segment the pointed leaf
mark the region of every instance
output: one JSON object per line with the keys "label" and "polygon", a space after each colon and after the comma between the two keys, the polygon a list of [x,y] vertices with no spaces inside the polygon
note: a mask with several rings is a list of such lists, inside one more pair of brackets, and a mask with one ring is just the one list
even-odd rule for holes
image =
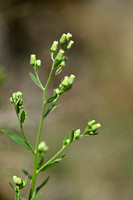
{"label": "pointed leaf", "polygon": [[47,99],[46,103],[49,103],[53,101],[57,98],[56,94],[55,96],[53,96]]}
{"label": "pointed leaf", "polygon": [[28,175],[27,175],[24,181],[25,185],[26,186],[28,179]]}
{"label": "pointed leaf", "polygon": [[9,184],[14,191],[15,191],[15,189],[11,182],[9,182]]}
{"label": "pointed leaf", "polygon": [[50,106],[44,115],[44,119],[50,112],[54,111],[55,108],[59,106],[59,104],[54,104]]}
{"label": "pointed leaf", "polygon": [[7,130],[1,129],[1,131],[5,133],[11,138],[18,143],[25,147],[29,150],[32,151],[28,145],[23,139],[11,132]]}
{"label": "pointed leaf", "polygon": [[54,76],[55,76],[61,73],[62,69],[62,67],[59,67],[56,71],[56,72],[51,75]]}
{"label": "pointed leaf", "polygon": [[53,161],[49,163],[46,163],[41,169],[40,171],[39,169],[39,172],[47,170],[47,169],[52,167],[61,161],[65,155],[64,153],[63,156],[60,158],[56,159]]}
{"label": "pointed leaf", "polygon": [[39,193],[32,198],[31,200],[36,200],[42,193],[43,192]]}
{"label": "pointed leaf", "polygon": [[26,169],[22,166],[21,165],[21,169],[23,173],[27,176],[28,176],[28,177],[31,181],[32,177],[31,174],[30,176]]}
{"label": "pointed leaf", "polygon": [[26,118],[26,113],[27,112],[23,111],[20,116],[21,123],[23,124],[23,123]]}
{"label": "pointed leaf", "polygon": [[30,72],[30,76],[33,81],[36,85],[42,89],[43,89],[36,77]]}
{"label": "pointed leaf", "polygon": [[48,181],[50,177],[48,176],[42,183],[40,186],[38,186],[36,190],[36,194],[37,194],[39,190],[43,187],[44,187],[44,184],[45,186]]}
{"label": "pointed leaf", "polygon": [[74,137],[74,129],[71,134],[70,143],[73,141]]}

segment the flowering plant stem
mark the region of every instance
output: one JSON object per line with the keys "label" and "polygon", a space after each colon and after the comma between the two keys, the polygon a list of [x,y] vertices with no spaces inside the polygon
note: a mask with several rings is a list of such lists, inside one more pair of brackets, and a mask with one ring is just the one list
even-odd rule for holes
{"label": "flowering plant stem", "polygon": [[53,63],[50,73],[50,74],[44,89],[43,92],[43,104],[41,117],[40,124],[38,132],[36,146],[34,154],[34,169],[32,179],[30,190],[29,200],[30,200],[31,196],[32,197],[34,190],[36,180],[37,174],[37,160],[38,148],[40,140],[40,138],[42,130],[43,123],[44,119],[44,115],[46,106],[46,95],[47,89],[53,73],[54,67],[54,60]]}
{"label": "flowering plant stem", "polygon": [[[37,188],[35,188],[37,176],[40,172],[46,171],[48,168],[52,167],[58,163],[64,158],[64,153],[59,159],[58,157],[64,150],[67,147],[74,141],[78,140],[84,136],[92,135],[96,135],[98,130],[101,126],[99,123],[95,125],[95,120],[89,121],[82,135],[80,129],[74,130],[72,132],[68,131],[63,141],[63,145],[61,149],[51,158],[46,162],[44,164],[44,156],[48,149],[47,145],[44,141],[40,142],[41,133],[42,133],[43,124],[45,117],[55,109],[59,105],[55,103],[64,92],[68,91],[72,87],[75,77],[73,74],[69,76],[65,76],[59,85],[59,87],[53,90],[53,96],[46,98],[47,90],[52,77],[57,75],[61,73],[62,69],[65,67],[67,59],[64,55],[66,51],[70,50],[74,42],[69,39],[73,36],[69,33],[61,35],[63,36],[60,39],[60,47],[58,53],[57,52],[54,58],[54,54],[58,49],[58,41],[54,41],[50,49],[50,53],[52,61],[52,65],[50,73],[47,81],[45,87],[44,87],[39,78],[38,70],[41,65],[41,61],[36,59],[35,54],[31,55],[30,63],[33,67],[35,71],[35,76],[30,72],[30,77],[37,86],[40,87],[43,93],[42,109],[41,114],[40,122],[37,135],[35,149],[31,145],[24,131],[23,126],[24,121],[27,119],[27,115],[25,111],[21,111],[26,107],[23,104],[22,96],[22,92],[16,92],[11,95],[10,102],[14,104],[14,107],[16,112],[20,127],[24,140],[20,137],[13,133],[7,130],[1,129],[5,133],[15,141],[30,150],[34,156],[34,160],[33,173],[31,177],[26,169],[22,168],[22,170],[26,176],[25,180],[16,176],[13,176],[13,180],[15,184],[14,187],[10,181],[9,184],[15,192],[15,200],[21,200],[20,192],[26,185],[29,177],[31,183],[30,188],[28,200],[36,200],[41,193],[38,193],[41,188],[48,182],[49,178],[48,176]],[[46,105],[51,103],[51,105],[46,111]]]}

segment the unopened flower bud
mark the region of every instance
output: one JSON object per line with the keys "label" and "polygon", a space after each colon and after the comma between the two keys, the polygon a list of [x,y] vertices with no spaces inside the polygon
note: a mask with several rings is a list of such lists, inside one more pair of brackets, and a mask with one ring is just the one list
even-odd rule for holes
{"label": "unopened flower bud", "polygon": [[80,137],[80,131],[81,133],[80,129],[77,129],[74,133],[74,138],[77,139]]}
{"label": "unopened flower bud", "polygon": [[18,179],[17,176],[13,176],[13,180],[16,185]]}
{"label": "unopened flower bud", "polygon": [[22,97],[22,92],[19,91],[16,93],[17,97]]}
{"label": "unopened flower bud", "polygon": [[70,139],[66,139],[65,144],[66,145],[70,143]]}
{"label": "unopened flower bud", "polygon": [[93,131],[89,131],[89,135],[94,135],[94,132]]}
{"label": "unopened flower bud", "polygon": [[41,65],[41,60],[37,60],[35,64],[38,69]]}
{"label": "unopened flower bud", "polygon": [[99,122],[98,124],[94,124],[91,128],[91,130],[95,132],[97,129],[101,127],[101,124]]}
{"label": "unopened flower bud", "polygon": [[95,120],[92,120],[88,122],[87,126],[90,128],[92,127],[93,124],[94,126]]}
{"label": "unopened flower bud", "polygon": [[71,40],[66,47],[66,50],[72,49],[71,48],[74,43],[75,42]]}
{"label": "unopened flower bud", "polygon": [[55,88],[57,89],[54,89],[54,93],[55,95],[59,95],[60,93],[60,92],[59,88]]}
{"label": "unopened flower bud", "polygon": [[74,81],[75,77],[73,74],[71,76],[70,74],[69,80],[69,84],[72,85]]}
{"label": "unopened flower bud", "polygon": [[59,50],[59,51],[55,59],[59,61],[60,60],[63,58],[64,51],[63,50]]}
{"label": "unopened flower bud", "polygon": [[69,41],[72,36],[72,34],[68,33],[66,35],[67,43]]}
{"label": "unopened flower bud", "polygon": [[61,36],[60,40],[60,44],[63,45],[67,43],[67,38],[66,37],[67,35],[65,33]]}
{"label": "unopened flower bud", "polygon": [[19,186],[23,186],[23,182],[22,178],[16,177],[18,176],[13,176],[13,180],[16,185]]}
{"label": "unopened flower bud", "polygon": [[60,87],[65,86],[65,87],[68,86],[69,82],[68,83],[69,77],[67,76],[66,75],[60,85]]}
{"label": "unopened flower bud", "polygon": [[50,49],[51,52],[55,52],[57,50],[58,46],[58,41],[54,41]]}
{"label": "unopened flower bud", "polygon": [[30,58],[30,64],[34,66],[36,62],[36,57],[33,53]]}
{"label": "unopened flower bud", "polygon": [[9,100],[11,103],[14,103],[13,98],[11,96]]}
{"label": "unopened flower bud", "polygon": [[66,65],[66,61],[63,60],[60,64],[60,67],[64,67]]}
{"label": "unopened flower bud", "polygon": [[40,144],[39,143],[38,150],[42,152],[46,152],[48,149],[48,147],[44,141],[43,140]]}

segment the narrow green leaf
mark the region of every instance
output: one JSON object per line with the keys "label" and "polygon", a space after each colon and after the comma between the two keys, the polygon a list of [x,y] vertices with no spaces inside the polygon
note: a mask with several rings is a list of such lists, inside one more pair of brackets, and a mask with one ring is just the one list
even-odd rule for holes
{"label": "narrow green leaf", "polygon": [[60,158],[56,159],[53,161],[49,163],[46,163],[39,172],[47,170],[47,169],[52,167],[57,164],[62,160],[65,155],[64,153],[63,156]]}
{"label": "narrow green leaf", "polygon": [[55,96],[53,96],[47,99],[46,103],[49,103],[53,101],[57,98],[56,94]]}
{"label": "narrow green leaf", "polygon": [[1,131],[8,135],[8,136],[18,143],[25,147],[29,150],[32,151],[28,145],[23,139],[11,132],[7,130],[1,129]]}
{"label": "narrow green leaf", "polygon": [[74,129],[71,134],[70,143],[73,141],[74,137]]}
{"label": "narrow green leaf", "polygon": [[31,174],[30,176],[27,170],[22,166],[21,165],[21,169],[23,173],[27,176],[28,176],[28,177],[31,181],[32,177]]}
{"label": "narrow green leaf", "polygon": [[15,191],[15,189],[11,182],[9,182],[9,184],[14,191]]}
{"label": "narrow green leaf", "polygon": [[54,70],[58,65],[59,67],[59,65],[62,61],[64,59],[62,59],[58,61],[54,64]]}
{"label": "narrow green leaf", "polygon": [[42,89],[43,89],[36,77],[30,72],[30,76],[33,81],[36,85]]}
{"label": "narrow green leaf", "polygon": [[24,181],[25,182],[25,186],[26,186],[28,179],[28,175],[27,175]]}
{"label": "narrow green leaf", "polygon": [[59,104],[54,104],[50,106],[44,115],[44,119],[50,112],[54,111],[55,108],[59,106]]}
{"label": "narrow green leaf", "polygon": [[38,186],[36,190],[36,194],[37,194],[39,190],[43,187],[44,187],[44,184],[45,186],[48,181],[50,177],[48,176],[42,183],[40,186]]}
{"label": "narrow green leaf", "polygon": [[51,75],[54,76],[55,76],[61,73],[62,71],[62,67],[59,67],[56,71],[56,72]]}
{"label": "narrow green leaf", "polygon": [[32,198],[31,200],[34,200],[38,198],[42,193],[43,192],[39,193]]}
{"label": "narrow green leaf", "polygon": [[23,111],[20,116],[21,123],[23,124],[23,123],[26,118],[26,113],[27,112]]}

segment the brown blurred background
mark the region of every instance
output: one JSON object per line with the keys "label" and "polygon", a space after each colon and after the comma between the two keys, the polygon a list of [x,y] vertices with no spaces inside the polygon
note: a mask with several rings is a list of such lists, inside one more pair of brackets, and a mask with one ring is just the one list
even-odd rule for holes
{"label": "brown blurred background", "polygon": [[[42,135],[42,140],[45,140],[49,147],[49,151],[46,156],[46,160],[61,147],[63,138],[68,130],[80,128],[83,131],[88,120],[95,119],[103,125],[98,136],[86,137],[82,141],[76,142],[66,150],[66,156],[61,163],[40,176],[37,185],[49,175],[52,177],[43,191],[43,196],[39,199],[56,200],[118,200],[133,199],[133,105],[133,1],[129,0],[70,0],[65,1],[21,0],[0,0],[0,116],[0,128],[8,129],[20,135],[20,131],[18,123],[13,107],[9,102],[10,90],[14,92],[19,90],[23,92],[24,103],[27,105],[26,110],[28,114],[28,119],[25,123],[24,126],[29,138],[34,146],[38,124],[40,118],[42,94],[40,89],[35,86],[29,77],[29,72],[33,70],[29,64],[30,54],[35,53],[42,61],[42,65],[40,69],[40,76],[43,83],[46,82],[51,66],[51,62],[49,51],[53,40],[58,40],[63,32],[69,32],[73,34],[73,39],[75,43],[72,49],[68,54],[69,59],[66,66],[61,74],[52,80],[49,88],[48,95],[52,95],[52,89],[57,87],[63,77],[72,73],[76,75],[76,79],[72,90],[62,96],[59,101],[61,105],[57,110],[48,116],[45,122],[46,127]],[[21,164],[30,171],[34,163],[29,152],[1,133],[0,136],[0,200],[14,200],[14,193],[7,182],[12,180],[12,175],[24,176],[20,169]],[[23,194],[26,198],[28,189],[23,189]]]}

